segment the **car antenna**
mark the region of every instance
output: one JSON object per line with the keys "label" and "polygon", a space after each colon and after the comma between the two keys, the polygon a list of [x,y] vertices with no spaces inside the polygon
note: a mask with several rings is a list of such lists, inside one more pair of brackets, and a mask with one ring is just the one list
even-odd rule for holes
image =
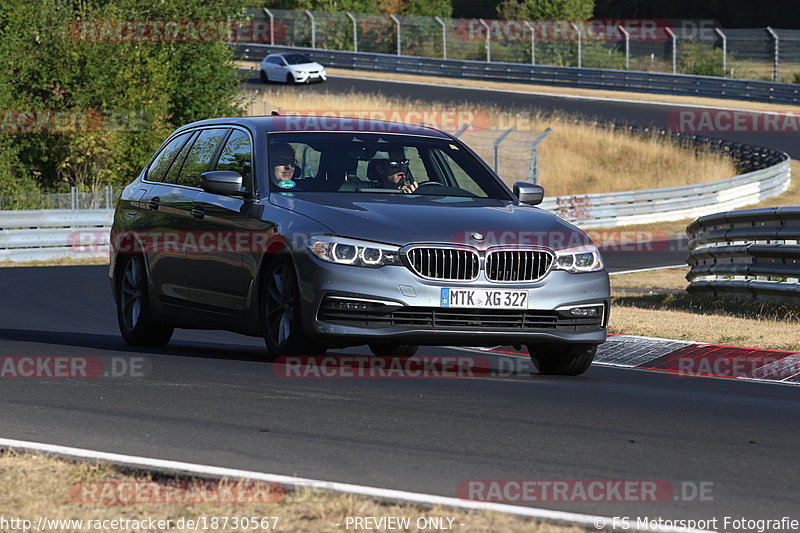
{"label": "car antenna", "polygon": [[279,112],[274,110],[272,111],[271,112],[271,116],[280,116]]}

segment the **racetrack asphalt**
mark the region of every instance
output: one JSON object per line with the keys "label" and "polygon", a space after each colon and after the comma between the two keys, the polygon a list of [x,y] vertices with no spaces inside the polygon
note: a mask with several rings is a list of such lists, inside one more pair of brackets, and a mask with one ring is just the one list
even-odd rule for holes
{"label": "racetrack asphalt", "polygon": [[[45,267],[0,269],[0,354],[7,356],[95,356],[105,358],[144,358],[144,376],[88,379],[0,379],[0,433],[4,437],[159,458],[453,496],[459,482],[467,480],[665,480],[679,491],[683,483],[712,482],[711,501],[605,502],[514,502],[526,505],[577,512],[613,515],[710,518],[724,515],[768,518],[796,513],[800,490],[792,473],[799,449],[800,400],[794,387],[684,377],[598,366],[575,378],[541,376],[526,369],[500,378],[328,379],[284,378],[278,365],[258,361],[264,349],[261,339],[210,331],[180,331],[164,349],[136,349],[125,345],[118,333],[105,266]],[[445,348],[423,348],[422,355],[464,355],[463,351]],[[362,347],[331,354],[367,354]]]}

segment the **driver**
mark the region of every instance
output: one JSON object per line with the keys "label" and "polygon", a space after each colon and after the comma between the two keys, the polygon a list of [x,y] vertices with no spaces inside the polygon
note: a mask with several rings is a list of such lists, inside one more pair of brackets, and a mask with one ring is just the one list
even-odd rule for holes
{"label": "driver", "polygon": [[279,181],[284,180],[290,180],[293,178],[297,164],[295,154],[293,148],[288,144],[281,143],[271,147],[270,154],[270,164],[272,169],[272,173],[275,179]]}
{"label": "driver", "polygon": [[409,160],[405,158],[403,148],[397,148],[388,150],[389,159],[379,159],[375,160],[375,168],[376,172],[379,177],[382,187],[399,189],[406,193],[413,193],[418,187],[417,182],[413,180],[408,173]]}

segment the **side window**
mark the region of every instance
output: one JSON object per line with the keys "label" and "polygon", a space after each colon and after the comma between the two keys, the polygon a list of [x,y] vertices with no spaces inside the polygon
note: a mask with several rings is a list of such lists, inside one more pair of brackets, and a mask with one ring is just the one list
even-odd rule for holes
{"label": "side window", "polygon": [[221,152],[220,156],[215,168],[217,170],[229,170],[239,172],[243,178],[243,186],[246,191],[252,191],[253,176],[252,169],[252,150],[249,136],[244,132],[240,130],[233,130],[224,147]]}
{"label": "side window", "polygon": [[192,132],[189,132],[176,137],[165,146],[158,154],[148,168],[146,178],[151,181],[164,181],[167,171],[175,156],[190,136]]}
{"label": "side window", "polygon": [[161,181],[174,184],[178,183],[178,177],[181,169],[189,151],[193,144],[193,140],[196,138],[197,132],[193,132],[191,137],[184,145],[171,164],[164,177]]}
{"label": "side window", "polygon": [[208,170],[209,165],[218,145],[226,132],[226,129],[210,129],[202,131],[197,137],[188,153],[181,169],[176,183],[180,185],[195,187],[200,187],[200,174]]}

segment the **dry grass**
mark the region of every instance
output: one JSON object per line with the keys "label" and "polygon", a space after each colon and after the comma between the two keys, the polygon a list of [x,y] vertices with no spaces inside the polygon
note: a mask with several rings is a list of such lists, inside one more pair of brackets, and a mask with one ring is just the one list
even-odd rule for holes
{"label": "dry grass", "polygon": [[612,276],[612,308],[609,333],[639,335],[687,340],[700,342],[786,350],[800,350],[800,317],[795,306],[766,303],[718,299],[705,296],[688,294],[684,290],[688,284],[685,278],[688,267]]}
{"label": "dry grass", "polygon": [[717,180],[735,175],[735,167],[727,157],[710,153],[697,154],[656,137],[633,136],[599,127],[574,123],[574,117],[562,115],[542,115],[529,112],[517,112],[494,107],[477,109],[474,105],[456,102],[444,104],[413,100],[387,98],[379,95],[354,93],[338,94],[289,91],[282,87],[273,86],[249,94],[251,114],[264,114],[277,109],[284,114],[322,114],[357,117],[368,111],[380,112],[391,120],[409,116],[408,111],[427,112],[435,117],[434,111],[453,111],[472,118],[484,128],[464,133],[461,138],[486,160],[492,162],[492,141],[500,131],[513,126],[516,131],[504,141],[499,174],[510,184],[523,179],[527,173],[531,143],[538,133],[551,126],[553,133],[540,146],[540,181],[549,196],[665,187]]}
{"label": "dry grass", "polygon": [[[72,462],[42,455],[0,451],[0,471],[4,480],[0,487],[0,499],[3,503],[3,514],[6,519],[23,518],[35,522],[42,516],[52,519],[110,520],[119,518],[134,519],[168,519],[176,521],[183,517],[193,519],[198,516],[217,517],[279,517],[276,530],[287,532],[340,532],[345,530],[345,517],[379,517],[388,516],[411,517],[412,527],[403,531],[424,531],[413,525],[418,517],[454,517],[453,531],[465,532],[504,531],[547,533],[577,533],[584,530],[579,528],[533,522],[498,513],[482,512],[471,512],[441,508],[426,508],[418,506],[381,504],[363,497],[331,492],[305,490],[301,492],[291,493],[281,503],[168,503],[105,504],[99,503],[78,503],[71,498],[69,491],[73,484],[83,482],[150,482],[153,478],[146,474],[131,475],[120,471],[107,464],[88,462]],[[270,531],[267,529],[244,529],[220,528],[216,531]],[[64,528],[57,531],[87,531],[73,528]],[[176,529],[169,531],[200,531],[200,529]]]}
{"label": "dry grass", "polygon": [[104,257],[88,258],[64,258],[45,261],[14,262],[10,261],[0,261],[0,268],[11,267],[40,267],[63,266],[99,265],[105,265],[109,264],[109,258],[105,255]]}
{"label": "dry grass", "polygon": [[[579,96],[595,98],[620,99],[640,101],[652,101],[698,106],[727,107],[741,109],[787,112],[797,108],[793,106],[755,102],[743,100],[718,99],[701,97],[652,94],[619,91],[586,89],[517,83],[513,83],[452,78],[443,79],[439,77],[408,74],[386,73],[336,68],[326,68],[327,73],[335,77],[357,77],[416,82],[475,88],[495,89],[535,94],[543,94],[561,96]],[[237,65],[246,68],[257,68],[258,62],[238,61]]]}

